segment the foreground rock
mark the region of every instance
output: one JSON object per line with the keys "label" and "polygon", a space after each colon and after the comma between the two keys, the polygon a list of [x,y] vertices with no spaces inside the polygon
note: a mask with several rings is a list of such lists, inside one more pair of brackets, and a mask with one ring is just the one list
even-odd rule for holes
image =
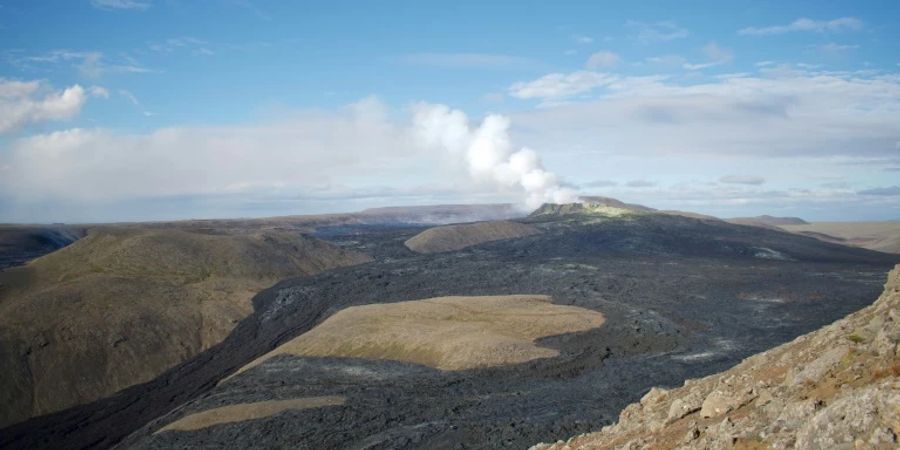
{"label": "foreground rock", "polygon": [[579,449],[673,449],[677,448],[742,449],[785,448],[812,449],[836,448],[847,449],[897,449],[900,431],[900,358],[897,345],[900,340],[900,265],[889,274],[885,290],[875,304],[823,328],[779,347],[753,356],[726,372],[697,380],[688,380],[683,387],[671,390],[653,388],[639,401],[622,410],[617,424],[603,428],[600,432],[582,435],[563,442],[535,445],[532,450]]}
{"label": "foreground rock", "polygon": [[131,385],[148,381],[167,369],[222,341],[240,320],[252,312],[251,296],[281,279],[368,261],[367,256],[293,233],[271,231],[248,235],[208,234],[169,229],[129,229],[94,229],[88,236],[63,249],[40,258],[27,265],[0,273],[0,382],[0,426],[102,398]]}
{"label": "foreground rock", "polygon": [[482,243],[528,236],[540,233],[538,229],[522,223],[507,221],[491,221],[466,224],[448,225],[428,229],[409,239],[404,244],[411,250],[418,253],[434,253],[458,250]]}

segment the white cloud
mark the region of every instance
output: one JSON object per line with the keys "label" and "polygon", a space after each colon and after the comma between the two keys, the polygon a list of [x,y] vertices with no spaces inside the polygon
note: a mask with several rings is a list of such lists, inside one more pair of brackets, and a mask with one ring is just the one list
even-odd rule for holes
{"label": "white cloud", "polygon": [[761,185],[765,183],[765,178],[760,176],[740,175],[727,175],[719,178],[720,183],[730,184],[751,185]]}
{"label": "white cloud", "polygon": [[831,42],[831,43],[824,44],[817,47],[820,52],[831,54],[838,54],[847,52],[853,50],[858,49],[860,45],[846,44],[839,44]]}
{"label": "white cloud", "polygon": [[156,115],[156,114],[146,109],[137,97],[136,95],[129,91],[124,89],[119,89],[118,94],[124,98],[130,103],[139,111],[144,115],[148,117]]}
{"label": "white cloud", "polygon": [[591,36],[580,35],[576,35],[572,37],[574,41],[578,43],[579,44],[586,45],[591,44],[594,42],[594,38],[590,37]]}
{"label": "white cloud", "polygon": [[82,87],[76,84],[61,91],[55,91],[38,81],[19,81],[0,79],[0,134],[12,132],[30,124],[56,120],[70,119],[78,114],[87,98],[85,91]]}
{"label": "white cloud", "polygon": [[[604,90],[592,98],[516,113],[512,119],[528,133],[522,139],[532,145],[545,149],[589,147],[594,152],[625,152],[649,155],[671,154],[692,155],[751,155],[759,157],[780,157],[802,155],[835,156],[883,156],[896,154],[895,144],[900,138],[900,129],[896,126],[900,111],[900,75],[871,76],[862,74],[813,72],[796,69],[785,71],[773,69],[754,75],[724,76],[711,81],[687,84],[677,79],[625,77],[603,84]],[[532,89],[532,83],[517,83],[512,91],[524,90],[534,96],[556,94],[555,84],[546,82],[545,78]],[[595,80],[577,91],[585,97],[590,89],[602,84]],[[553,73],[551,80],[565,80],[567,75]]]}
{"label": "white cloud", "polygon": [[89,88],[89,92],[92,97],[98,98],[109,99],[109,92],[106,88],[99,86],[92,86]]}
{"label": "white cloud", "polygon": [[111,62],[104,53],[97,51],[76,51],[61,49],[51,51],[44,54],[27,56],[14,59],[10,62],[23,69],[30,69],[37,65],[72,64],[83,76],[94,79],[109,75],[148,73],[152,71],[142,66],[137,60],[125,54]]}
{"label": "white cloud", "polygon": [[517,98],[526,99],[559,100],[586,93],[600,86],[607,85],[615,81],[616,77],[609,74],[590,71],[579,71],[568,74],[558,73],[549,74],[529,82],[518,82],[509,87],[510,95]]}
{"label": "white cloud", "polygon": [[645,58],[645,62],[649,64],[662,66],[667,67],[681,67],[687,63],[687,60],[683,57],[679,55],[675,54],[670,54],[666,55],[662,55],[650,57]]}
{"label": "white cloud", "polygon": [[893,186],[879,187],[867,189],[858,192],[859,194],[864,195],[889,196],[893,196],[900,197],[900,185],[895,185]]}
{"label": "white cloud", "polygon": [[633,32],[635,39],[642,43],[649,44],[649,43],[669,41],[688,37],[689,31],[670,21],[664,21],[651,23],[635,21],[628,21],[625,26]]}
{"label": "white cloud", "polygon": [[625,186],[631,188],[644,188],[653,187],[657,185],[657,183],[652,181],[644,180],[631,180],[626,183]]}
{"label": "white cloud", "polygon": [[388,118],[393,114],[372,96],[334,112],[300,112],[275,122],[248,125],[172,127],[145,133],[129,133],[100,128],[88,129],[76,128],[15,139],[0,157],[0,215],[7,205],[84,205],[87,210],[104,205],[123,205],[127,202],[178,202],[178,198],[191,198],[209,202],[237,202],[260,201],[275,209],[278,202],[293,205],[299,201],[399,198],[428,203],[428,198],[483,199],[494,201],[527,200],[532,207],[544,201],[574,200],[574,193],[544,166],[537,154],[528,148],[514,148],[507,133],[508,119],[497,115],[488,116],[478,125],[471,125],[465,114],[442,105],[416,104],[409,123]]}
{"label": "white cloud", "polygon": [[491,69],[510,69],[526,67],[535,65],[535,61],[529,58],[503,54],[483,53],[414,53],[402,57],[401,61],[410,64],[436,67],[441,68],[466,69],[474,68]]}
{"label": "white cloud", "polygon": [[702,50],[707,59],[708,62],[696,64],[686,63],[682,66],[687,70],[699,70],[724,64],[731,62],[733,59],[733,52],[729,49],[722,47],[713,41],[704,46]]}
{"label": "white cloud", "polygon": [[615,66],[622,60],[619,55],[610,51],[600,51],[592,54],[588,59],[585,64],[588,69],[594,70],[608,68]]}
{"label": "white cloud", "polygon": [[210,48],[210,43],[204,40],[188,36],[170,38],[163,41],[150,44],[149,49],[155,52],[167,54],[179,51],[189,51],[192,55],[199,56],[210,56],[217,53]]}
{"label": "white cloud", "polygon": [[533,209],[546,202],[559,203],[574,202],[577,198],[575,192],[563,185],[555,173],[546,170],[540,157],[534,150],[524,147],[517,150],[511,142],[508,131],[511,122],[507,117],[494,114],[486,116],[478,127],[471,127],[467,116],[461,111],[442,105],[420,103],[414,107],[414,132],[425,145],[442,149],[464,162],[471,177],[476,183],[486,183],[502,190],[514,189],[524,191],[526,205]]}
{"label": "white cloud", "polygon": [[373,100],[367,100],[335,113],[301,113],[291,119],[275,123],[241,126],[178,127],[161,129],[145,134],[132,134],[103,129],[73,129],[38,135],[14,141],[0,160],[0,164],[12,167],[11,176],[0,179],[0,191],[15,196],[17,201],[63,200],[98,202],[120,199],[183,195],[221,195],[261,191],[290,193],[317,186],[329,185],[342,178],[366,180],[378,174],[379,179],[403,178],[403,173],[421,171],[434,177],[434,172],[418,165],[420,158],[408,158],[415,150],[402,130],[387,121],[379,104]]}
{"label": "white cloud", "polygon": [[746,35],[772,35],[783,34],[793,32],[831,32],[854,31],[859,30],[863,27],[863,23],[860,19],[853,17],[842,17],[831,20],[815,20],[807,18],[799,18],[787,25],[781,25],[761,27],[749,27],[739,30],[737,34]]}
{"label": "white cloud", "polygon": [[[389,119],[391,113],[376,98],[367,98],[335,112],[301,112],[277,122],[239,126],[202,126],[165,128],[146,133],[128,133],[105,129],[71,129],[16,139],[0,157],[5,176],[0,177],[0,207],[11,202],[24,205],[65,203],[90,205],[116,204],[130,200],[194,197],[199,198],[248,198],[291,199],[405,195],[430,196],[427,186],[444,186],[440,194],[501,195],[507,201],[527,195],[531,202],[567,198],[571,191],[560,185],[556,176],[546,170],[533,150],[512,148],[505,130],[509,120],[501,116],[488,116],[479,127],[471,127],[464,113],[439,105],[418,104],[412,124]],[[439,152],[419,140],[424,134],[430,138],[429,143],[448,150],[463,149],[464,158],[457,152]],[[492,182],[484,184],[472,182],[484,179],[488,171]],[[378,188],[388,179],[392,188]],[[0,85],[7,92],[15,88]]]}
{"label": "white cloud", "polygon": [[152,3],[148,0],[91,0],[91,5],[97,8],[108,10],[122,9],[129,10],[143,10],[149,8]]}

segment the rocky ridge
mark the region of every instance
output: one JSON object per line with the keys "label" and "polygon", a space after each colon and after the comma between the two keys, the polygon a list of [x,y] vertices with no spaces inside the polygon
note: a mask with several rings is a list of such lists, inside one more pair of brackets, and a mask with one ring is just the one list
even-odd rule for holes
{"label": "rocky ridge", "polygon": [[900,269],[899,265],[889,274],[884,293],[874,304],[832,324],[768,351],[752,356],[728,371],[700,379],[687,380],[682,387],[670,390],[654,388],[621,412],[618,423],[604,428],[599,432],[581,435],[565,441],[533,446],[531,450],[610,449],[784,449],[788,448],[805,449],[837,448],[844,449],[897,449],[900,426],[900,358],[897,351],[900,340]]}
{"label": "rocky ridge", "polygon": [[612,198],[597,196],[588,196],[586,197],[581,197],[578,202],[565,204],[546,203],[533,212],[529,217],[536,218],[547,216],[590,215],[596,215],[616,217],[632,214],[638,214],[651,213],[657,210],[640,205],[626,203]]}

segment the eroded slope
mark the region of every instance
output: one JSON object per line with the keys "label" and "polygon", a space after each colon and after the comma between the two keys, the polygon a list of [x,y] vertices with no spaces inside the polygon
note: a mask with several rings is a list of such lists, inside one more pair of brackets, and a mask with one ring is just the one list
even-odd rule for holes
{"label": "eroded slope", "polygon": [[540,233],[538,229],[522,223],[507,221],[491,221],[466,224],[447,225],[428,229],[407,240],[405,244],[409,249],[418,253],[434,253],[457,250],[482,243],[528,236]]}

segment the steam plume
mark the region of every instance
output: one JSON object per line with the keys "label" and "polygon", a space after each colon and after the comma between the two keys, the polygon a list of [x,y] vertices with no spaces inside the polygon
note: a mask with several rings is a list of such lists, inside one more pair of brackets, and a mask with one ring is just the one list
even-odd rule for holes
{"label": "steam plume", "polygon": [[490,183],[501,189],[518,189],[524,192],[526,206],[536,208],[545,202],[556,203],[569,203],[577,201],[578,197],[574,191],[561,185],[559,179],[555,174],[544,169],[539,155],[534,150],[524,147],[516,151],[510,141],[508,130],[510,122],[507,117],[499,115],[488,115],[477,128],[470,127],[468,117],[462,112],[442,105],[420,103],[413,108],[413,121],[416,135],[428,145],[442,148],[459,157],[464,161],[472,178],[477,181]]}

